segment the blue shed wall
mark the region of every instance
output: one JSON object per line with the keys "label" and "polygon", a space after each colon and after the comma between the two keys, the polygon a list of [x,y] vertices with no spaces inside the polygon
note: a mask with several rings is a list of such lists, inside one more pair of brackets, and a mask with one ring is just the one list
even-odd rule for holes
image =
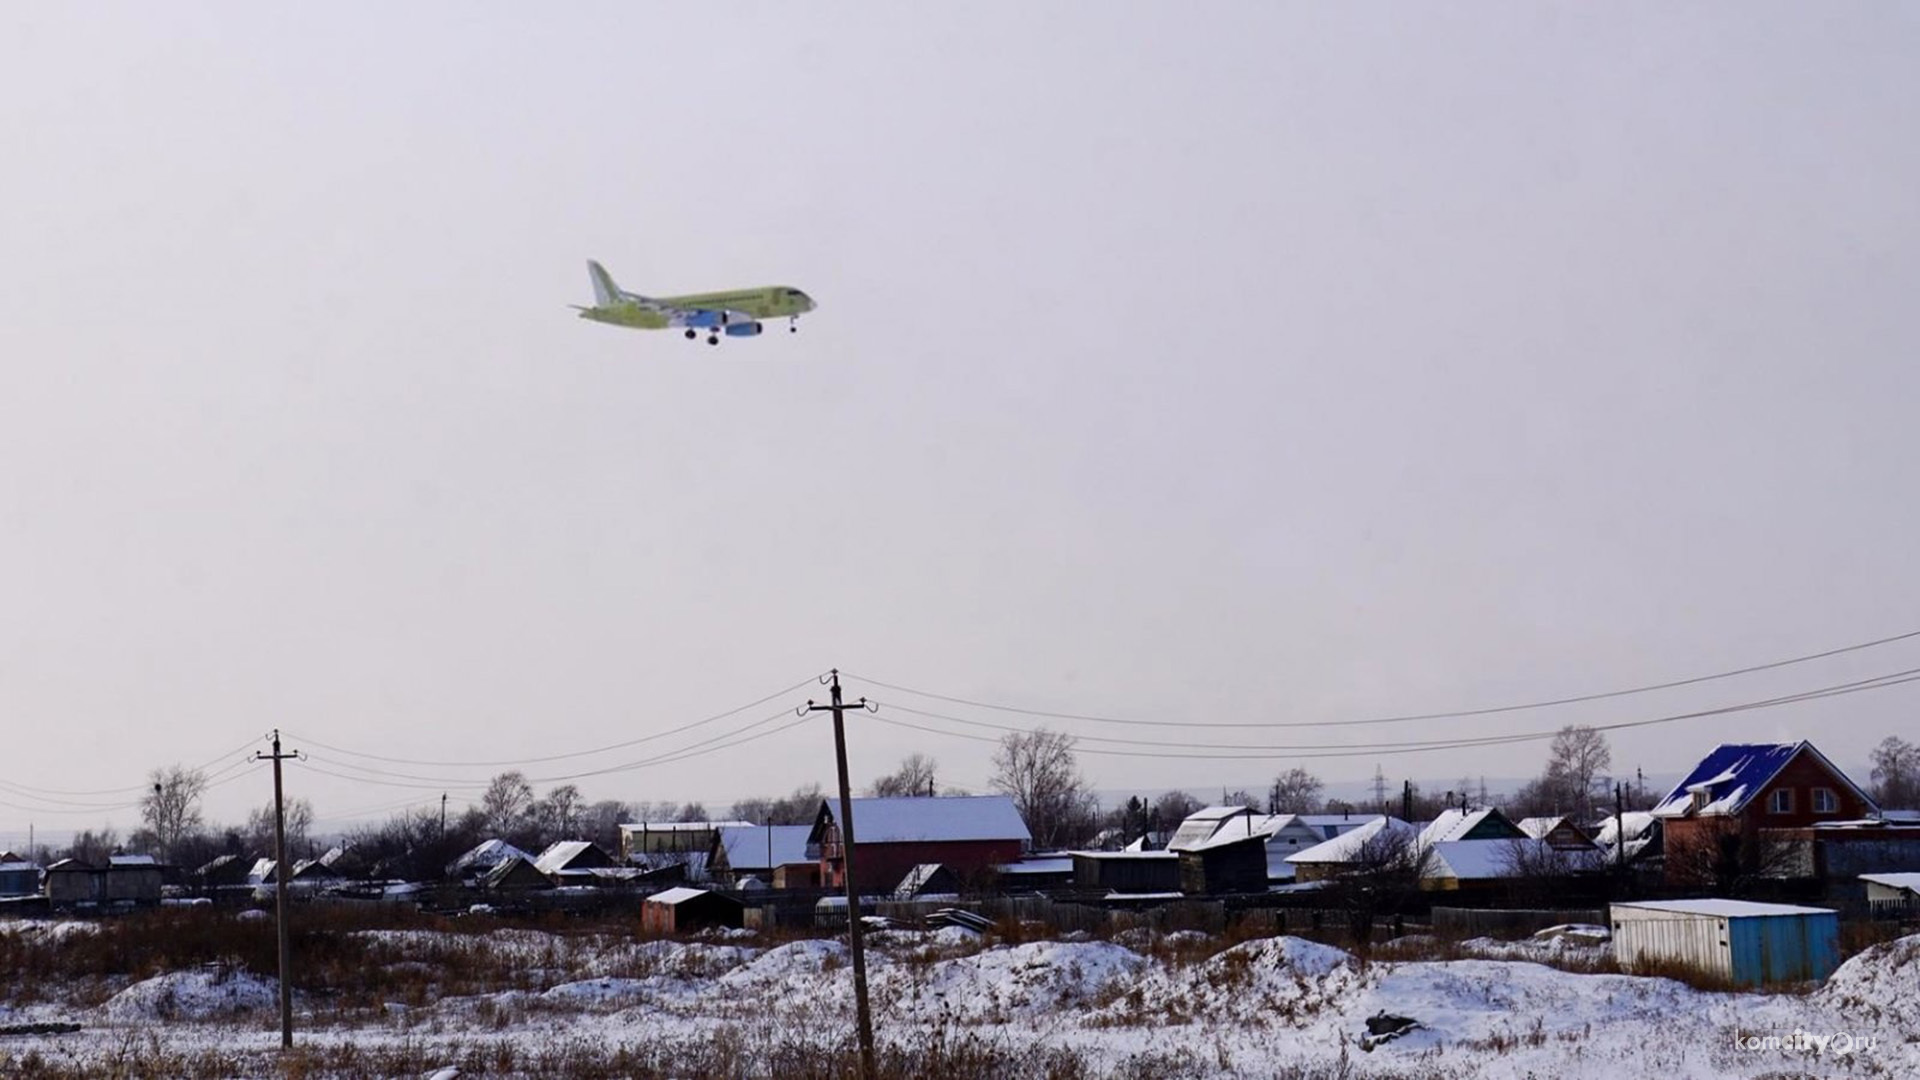
{"label": "blue shed wall", "polygon": [[1729,919],[1732,979],[1736,985],[1759,985],[1764,983],[1824,980],[1839,964],[1837,913],[1756,916]]}

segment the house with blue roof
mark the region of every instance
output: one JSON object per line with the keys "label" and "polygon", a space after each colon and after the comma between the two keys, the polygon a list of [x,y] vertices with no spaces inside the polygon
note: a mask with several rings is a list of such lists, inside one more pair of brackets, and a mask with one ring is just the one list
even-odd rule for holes
{"label": "house with blue roof", "polygon": [[1725,744],[1718,746],[1695,766],[1651,812],[1663,827],[1669,881],[1679,880],[1692,862],[1683,853],[1714,847],[1729,851],[1766,831],[1782,837],[1784,832],[1879,818],[1878,804],[1808,741],[1793,743]]}

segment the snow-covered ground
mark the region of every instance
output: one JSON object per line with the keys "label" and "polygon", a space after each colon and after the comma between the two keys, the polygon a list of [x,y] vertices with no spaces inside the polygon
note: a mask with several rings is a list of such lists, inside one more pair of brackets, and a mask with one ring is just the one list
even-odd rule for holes
{"label": "snow-covered ground", "polygon": [[[1821,988],[1803,995],[1707,993],[1664,979],[1566,972],[1518,957],[1596,947],[1578,943],[1468,943],[1467,952],[1498,958],[1360,963],[1340,950],[1289,936],[1249,941],[1197,960],[1192,941],[1130,936],[1125,943],[1094,940],[993,944],[953,927],[933,934],[875,933],[869,970],[876,1031],[896,1044],[966,1035],[996,1046],[1072,1052],[1100,1073],[1227,1077],[1280,1074],[1299,1066],[1360,1077],[1613,1078],[1617,1077],[1920,1076],[1920,935],[1854,957]],[[806,1038],[821,1046],[845,1037],[853,1012],[850,958],[839,940],[801,940],[767,946],[737,936],[690,942],[638,942],[515,931],[481,937],[406,930],[381,934],[399,964],[410,950],[492,949],[537,975],[537,988],[434,998],[413,1007],[398,1002],[345,1021],[302,999],[298,1038],[304,1046],[404,1049],[425,1076],[479,1048],[590,1045],[603,1051],[688,1040]],[[127,986],[93,1007],[48,1003],[0,1013],[0,1023],[67,1021],[84,1025],[76,1034],[0,1037],[0,1075],[30,1051],[83,1075],[90,1065],[124,1060],[131,1039],[157,1054],[218,1055],[246,1075],[266,1075],[278,1035],[273,984],[253,976],[214,968],[174,972]],[[1363,1048],[1368,1019],[1382,1013],[1414,1019],[1419,1026],[1370,1050]]]}

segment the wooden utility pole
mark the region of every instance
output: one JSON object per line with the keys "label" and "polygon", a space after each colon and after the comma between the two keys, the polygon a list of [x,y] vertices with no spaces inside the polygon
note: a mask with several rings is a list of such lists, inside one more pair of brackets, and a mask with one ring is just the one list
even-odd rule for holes
{"label": "wooden utility pole", "polygon": [[290,975],[290,938],[288,922],[288,897],[290,874],[286,856],[284,811],[281,763],[283,759],[298,757],[298,752],[282,753],[280,732],[276,728],[271,736],[272,754],[256,753],[255,760],[271,760],[273,764],[275,817],[275,837],[276,911],[281,1037],[282,1049],[289,1049],[292,1045],[292,1021]]}
{"label": "wooden utility pole", "polygon": [[[850,946],[852,952],[859,1047],[863,1080],[873,1080],[876,1074],[874,1049],[865,965],[862,916],[860,911],[855,869],[855,838],[845,740],[843,714],[848,706],[843,704],[837,669],[830,671],[831,704],[824,707],[808,700],[803,712],[831,711],[833,718],[839,787],[840,815],[839,829],[842,851],[842,867],[848,907]],[[853,708],[872,708],[863,696]]]}

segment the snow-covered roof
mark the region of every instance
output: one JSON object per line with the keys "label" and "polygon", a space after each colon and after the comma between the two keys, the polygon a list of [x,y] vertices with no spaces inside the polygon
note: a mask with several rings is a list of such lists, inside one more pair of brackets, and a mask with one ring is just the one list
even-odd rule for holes
{"label": "snow-covered roof", "polygon": [[939,863],[923,863],[915,866],[905,875],[896,888],[895,899],[910,899],[922,891],[939,871],[945,867]]}
{"label": "snow-covered roof", "polygon": [[1516,866],[1523,859],[1551,858],[1554,850],[1544,840],[1529,838],[1504,838],[1437,842],[1432,845],[1433,857],[1427,874],[1432,877],[1465,880],[1487,880],[1514,876]]}
{"label": "snow-covered roof", "polygon": [[108,865],[112,867],[141,867],[158,866],[157,862],[152,855],[144,854],[115,854],[108,857]]}
{"label": "snow-covered roof", "polygon": [[543,874],[551,875],[569,868],[568,864],[594,846],[591,841],[573,840],[569,841],[558,841],[550,845],[536,858],[532,860],[536,870]]}
{"label": "snow-covered roof", "polygon": [[1658,817],[1684,817],[1691,813],[1706,816],[1737,815],[1801,752],[1810,753],[1869,807],[1878,809],[1869,797],[1807,741],[1791,743],[1761,744],[1722,744],[1709,753],[1651,812]]}
{"label": "snow-covered roof", "polygon": [[1163,850],[1144,851],[1140,850],[1124,850],[1119,852],[1105,851],[1074,851],[1069,854],[1075,858],[1086,858],[1098,860],[1153,860],[1178,859],[1178,852]]}
{"label": "snow-covered roof", "polygon": [[1638,909],[1726,918],[1733,918],[1817,914],[1836,914],[1832,909],[1727,899],[1700,899],[1698,900],[1646,901],[1612,904],[1612,909]]}
{"label": "snow-covered roof", "polygon": [[668,889],[645,898],[650,902],[672,905],[709,894],[710,890],[686,887],[682,886]]}
{"label": "snow-covered roof", "polygon": [[1382,815],[1324,842],[1288,856],[1288,861],[1297,864],[1351,863],[1360,853],[1368,841],[1382,832],[1404,833],[1409,840],[1415,838],[1418,831],[1415,826],[1396,818]]}
{"label": "snow-covered roof", "polygon": [[1375,814],[1349,813],[1347,814],[1308,814],[1296,815],[1297,820],[1318,832],[1325,838],[1330,839],[1342,833],[1359,827],[1376,816]]}
{"label": "snow-covered roof", "polygon": [[1564,815],[1556,816],[1526,817],[1517,823],[1522,832],[1529,837],[1535,839],[1543,839],[1567,819]]}
{"label": "snow-covered roof", "polygon": [[447,868],[448,875],[456,877],[463,876],[466,871],[482,872],[512,857],[517,856],[532,862],[532,856],[506,841],[497,838],[484,841],[454,860]]}
{"label": "snow-covered roof", "polygon": [[1491,818],[1506,819],[1494,808],[1484,808],[1465,810],[1457,808],[1447,808],[1421,830],[1420,839],[1423,844],[1433,844],[1464,839],[1475,829]]}
{"label": "snow-covered roof", "polygon": [[[737,872],[742,869],[768,869],[789,864],[809,862],[806,850],[810,826],[802,825],[776,826],[738,826],[726,825],[719,828],[716,842],[725,853],[727,866]],[[860,822],[856,812],[856,826]]]}
{"label": "snow-covered roof", "polygon": [[1890,873],[1869,873],[1859,875],[1861,880],[1891,888],[1902,889],[1920,894],[1920,872],[1894,872]]}
{"label": "snow-covered roof", "polygon": [[[876,797],[853,799],[854,833],[858,844],[984,840],[1014,840],[1030,844],[1031,835],[1010,797],[1003,795],[982,796]],[[827,816],[837,820],[838,804],[825,803]],[[810,832],[809,843],[818,842]]]}
{"label": "snow-covered roof", "polygon": [[1227,823],[1233,822],[1237,830],[1243,828],[1255,815],[1245,806],[1216,805],[1203,808],[1188,815],[1176,829],[1166,846],[1172,850],[1192,850],[1203,844],[1217,833],[1225,830]]}

